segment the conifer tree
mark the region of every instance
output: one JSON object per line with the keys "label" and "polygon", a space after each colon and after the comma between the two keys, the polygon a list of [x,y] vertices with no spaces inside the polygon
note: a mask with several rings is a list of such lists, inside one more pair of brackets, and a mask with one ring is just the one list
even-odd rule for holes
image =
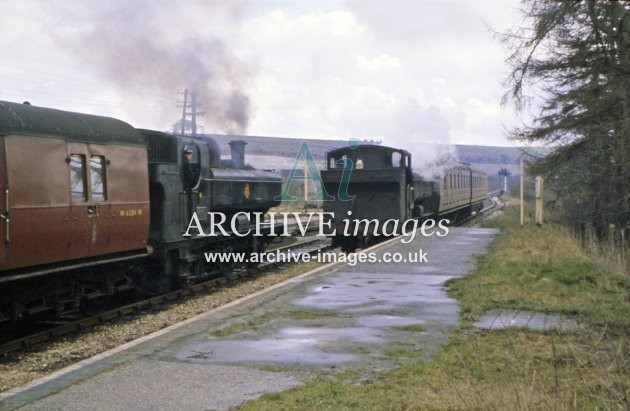
{"label": "conifer tree", "polygon": [[512,70],[506,84],[509,90],[504,97],[504,102],[513,102],[519,111],[529,107],[539,107],[532,124],[512,131],[513,138],[544,144],[553,148],[552,153],[533,165],[532,171],[546,175],[548,183],[557,190],[568,216],[574,222],[589,222],[603,236],[611,223],[621,227],[628,223],[630,212],[630,1],[569,1],[523,0],[524,24],[498,37],[511,48],[512,53],[508,60]]}

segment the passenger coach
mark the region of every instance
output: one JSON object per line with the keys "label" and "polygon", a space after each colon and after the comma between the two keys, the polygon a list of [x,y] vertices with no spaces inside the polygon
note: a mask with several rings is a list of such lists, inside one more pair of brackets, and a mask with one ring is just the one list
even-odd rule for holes
{"label": "passenger coach", "polygon": [[25,104],[0,102],[0,220],[0,238],[4,239],[0,251],[0,266],[3,271],[30,266],[36,266],[71,260],[87,259],[110,254],[113,260],[146,253],[150,217],[147,162],[147,151],[143,136],[128,124],[115,119],[35,107]]}

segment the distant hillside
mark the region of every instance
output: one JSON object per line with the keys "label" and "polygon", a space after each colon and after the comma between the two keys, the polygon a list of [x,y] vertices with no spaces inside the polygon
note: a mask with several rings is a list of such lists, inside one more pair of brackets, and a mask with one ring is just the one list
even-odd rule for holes
{"label": "distant hillside", "polygon": [[[249,155],[294,158],[303,142],[307,141],[315,160],[324,160],[326,151],[346,145],[348,140],[325,140],[251,136],[224,135],[212,134],[211,136],[216,139],[221,148],[223,156],[229,156],[230,150],[228,143],[233,140],[239,139],[247,142],[246,153]],[[476,165],[517,165],[522,152],[521,148],[513,147],[504,147],[469,145],[455,145],[460,161]],[[536,154],[540,155],[542,151],[536,149]],[[269,159],[271,157],[260,157]],[[406,149],[410,148],[400,147]]]}
{"label": "distant hillside", "polygon": [[247,142],[246,150],[246,154],[251,154],[265,156],[276,156],[294,158],[303,142],[307,141],[314,158],[319,159],[325,159],[325,153],[329,150],[347,144],[347,141],[341,140],[323,140],[270,137],[254,136],[222,135],[212,134],[211,136],[219,143],[223,155],[229,155],[230,151],[228,143],[233,140],[243,140]]}
{"label": "distant hillside", "polygon": [[[246,162],[259,169],[273,169],[281,172],[286,177],[293,166],[295,158],[302,143],[307,140],[318,169],[323,169],[325,165],[325,154],[329,150],[341,147],[347,144],[347,140],[324,140],[235,135],[228,135],[210,134],[218,143],[221,149],[222,157],[229,158],[230,154],[229,142],[233,140],[243,140],[247,142],[246,151]],[[508,187],[518,187],[519,160],[524,150],[517,147],[507,147],[468,145],[455,145],[459,160],[487,173],[490,191],[503,188],[503,178],[498,175],[499,170],[506,168],[510,174],[507,183]],[[546,153],[546,149],[535,149],[527,148],[525,152],[526,156],[540,157]],[[425,144],[414,144],[414,149],[422,149],[426,147],[427,152],[437,152],[435,145]],[[367,140],[360,143],[367,144],[374,144],[379,142]],[[399,147],[411,151],[411,147]]]}

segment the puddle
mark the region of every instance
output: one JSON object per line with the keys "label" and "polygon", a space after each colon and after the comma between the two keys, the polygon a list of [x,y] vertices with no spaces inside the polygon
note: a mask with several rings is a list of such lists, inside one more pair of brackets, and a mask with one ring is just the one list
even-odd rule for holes
{"label": "puddle", "polygon": [[326,284],[313,287],[303,296],[296,299],[293,303],[300,306],[311,308],[329,310],[338,310],[361,311],[367,307],[372,310],[384,311],[393,307],[397,308],[413,306],[430,306],[434,304],[442,304],[454,301],[448,297],[443,289],[444,282],[452,277],[438,274],[432,275],[408,274],[376,273],[365,273],[339,274],[330,279]]}
{"label": "puddle", "polygon": [[418,318],[396,316],[384,315],[371,315],[357,318],[357,323],[363,326],[368,327],[399,327],[409,325],[413,325],[423,323],[423,321]]}
{"label": "puddle", "polygon": [[367,344],[381,344],[385,342],[385,339],[375,334],[376,330],[368,328],[362,327],[327,328],[323,327],[287,327],[279,330],[279,334],[282,336],[307,338],[311,338],[321,342],[329,342],[348,341]]}
{"label": "puddle", "polygon": [[558,314],[549,314],[523,311],[501,310],[493,310],[483,315],[475,325],[477,328],[494,330],[501,329],[510,327],[515,328],[528,328],[534,330],[545,330],[556,329],[562,331],[570,331],[578,328],[578,323],[574,320]]}
{"label": "puddle", "polygon": [[316,346],[322,343],[314,338],[282,338],[280,339],[241,340],[215,340],[197,344],[181,351],[176,355],[176,359],[188,361],[199,361],[224,364],[231,363],[267,363],[304,364],[332,364],[358,361],[358,357],[351,354],[327,352]]}

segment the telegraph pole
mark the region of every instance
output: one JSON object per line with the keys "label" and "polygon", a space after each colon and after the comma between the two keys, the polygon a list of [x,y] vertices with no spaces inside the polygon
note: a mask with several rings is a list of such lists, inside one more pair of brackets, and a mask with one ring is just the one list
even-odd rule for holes
{"label": "telegraph pole", "polygon": [[196,123],[197,111],[196,92],[192,92],[191,95],[191,135],[196,137],[197,125]]}
{"label": "telegraph pole", "polygon": [[177,93],[179,94],[183,94],[184,98],[182,104],[180,105],[178,101],[178,107],[182,107],[182,115],[180,123],[180,131],[182,135],[185,134],[186,126],[187,109],[188,103],[188,89],[185,89],[183,93]]}
{"label": "telegraph pole", "polygon": [[537,226],[541,226],[543,223],[543,208],[544,200],[543,202],[544,181],[543,177],[539,176],[535,180],[535,188],[536,208],[535,213]]}
{"label": "telegraph pole", "polygon": [[[193,137],[197,134],[197,116],[205,113],[198,111],[198,107],[202,105],[197,103],[196,98],[196,92],[192,91],[190,93],[190,103],[188,102],[188,98],[189,92],[186,88],[183,93],[177,93],[179,94],[183,94],[184,97],[183,102],[178,102],[178,107],[182,107],[182,115],[180,129],[181,134],[185,134],[188,129]],[[186,125],[188,119],[190,115],[190,126]]]}
{"label": "telegraph pole", "polygon": [[523,158],[521,155],[520,162],[520,225],[523,226],[524,224],[524,165]]}

